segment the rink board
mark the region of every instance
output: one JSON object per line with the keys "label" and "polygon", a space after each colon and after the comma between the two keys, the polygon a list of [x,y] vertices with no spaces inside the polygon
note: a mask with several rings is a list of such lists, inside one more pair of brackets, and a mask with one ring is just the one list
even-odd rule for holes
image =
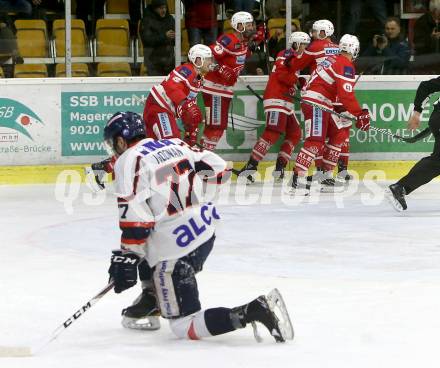
{"label": "rink board", "polygon": [[[163,79],[154,77],[136,77],[132,78],[42,79],[10,79],[0,80],[1,93],[0,100],[0,168],[0,183],[35,182],[52,182],[61,170],[76,165],[99,161],[106,156],[102,140],[102,129],[109,117],[117,111],[128,111],[143,112],[144,102],[151,87]],[[372,124],[380,128],[385,128],[404,136],[413,134],[405,128],[413,107],[412,103],[417,85],[431,76],[362,76],[357,86],[357,96],[364,107],[368,107],[372,116]],[[257,139],[264,129],[264,113],[261,101],[245,87],[249,85],[262,96],[268,77],[244,77],[237,83],[235,96],[232,103],[228,130],[219,143],[216,151],[226,159],[236,162],[246,161]],[[411,164],[402,161],[415,161],[432,150],[432,135],[414,144],[405,143],[373,131],[367,132],[351,129],[351,168],[362,173],[365,167],[372,169],[382,166],[388,175],[401,176]],[[281,140],[271,148],[266,159],[270,162],[275,159]],[[422,115],[423,129],[433,108],[428,102]],[[295,109],[298,119],[303,121],[298,103]],[[381,161],[398,161],[385,166]],[[204,105],[200,95],[199,104]]]}
{"label": "rink board", "polygon": [[[85,165],[52,165],[50,166],[0,166],[0,185],[21,184],[49,184],[66,181],[84,182],[84,169]],[[416,161],[352,161],[350,164],[350,171],[352,175],[361,180],[365,178],[373,180],[395,180],[405,175]],[[274,161],[263,161],[259,167],[258,180],[273,180],[271,174],[274,168]],[[246,163],[240,161],[234,163],[234,168],[239,169]],[[292,169],[293,165],[292,163],[288,169]]]}

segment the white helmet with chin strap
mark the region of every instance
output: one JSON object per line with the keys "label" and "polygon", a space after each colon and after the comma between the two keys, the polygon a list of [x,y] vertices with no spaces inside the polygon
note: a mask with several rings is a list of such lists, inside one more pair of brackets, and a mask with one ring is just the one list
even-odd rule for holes
{"label": "white helmet with chin strap", "polygon": [[290,36],[288,42],[288,43],[292,48],[293,44],[296,44],[296,47],[293,49],[297,49],[300,44],[309,44],[311,40],[309,35],[307,33],[303,32],[293,32]]}
{"label": "white helmet with chin strap", "polygon": [[[188,58],[192,64],[199,68],[204,64],[205,59],[214,57],[213,56],[212,51],[208,46],[201,44],[197,44],[193,46],[189,50],[188,54]],[[196,61],[199,57],[201,61],[201,65],[196,65]]]}
{"label": "white helmet with chin strap", "polygon": [[339,48],[341,52],[345,52],[350,54],[354,57],[352,58],[354,59],[358,56],[360,48],[360,44],[358,39],[356,36],[348,34],[344,34],[341,38],[339,42]]}
{"label": "white helmet with chin strap", "polygon": [[[332,36],[334,32],[334,28],[333,23],[328,20],[324,19],[322,20],[318,20],[313,23],[312,30],[317,32],[317,36],[319,39],[323,39]],[[321,37],[320,35],[321,31],[324,31],[325,35],[325,37]]]}
{"label": "white helmet with chin strap", "polygon": [[[241,33],[245,31],[245,24],[248,23],[253,23],[254,20],[252,15],[250,13],[242,11],[240,11],[233,14],[231,20],[231,25],[234,30]],[[239,31],[238,26],[240,24],[242,24],[243,28],[243,30]]]}

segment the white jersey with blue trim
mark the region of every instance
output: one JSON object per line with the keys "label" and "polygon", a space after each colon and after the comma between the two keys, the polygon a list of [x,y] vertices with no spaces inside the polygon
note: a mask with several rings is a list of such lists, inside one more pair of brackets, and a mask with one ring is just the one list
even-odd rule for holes
{"label": "white jersey with blue trim", "polygon": [[215,153],[190,147],[180,139],[153,140],[148,138],[140,141],[121,155],[115,163],[115,190],[117,194],[122,234],[121,243],[122,248],[131,250],[145,257],[151,267],[161,261],[177,259],[189,253],[208,240],[214,235],[216,222],[221,219],[213,203],[203,203],[203,183],[219,183],[230,175],[226,162]]}

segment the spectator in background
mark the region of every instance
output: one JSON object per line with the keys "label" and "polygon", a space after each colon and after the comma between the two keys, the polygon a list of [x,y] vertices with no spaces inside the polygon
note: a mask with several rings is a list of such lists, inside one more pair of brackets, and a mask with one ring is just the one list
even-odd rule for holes
{"label": "spectator in background", "polygon": [[416,55],[428,54],[433,53],[438,53],[440,50],[440,0],[431,0],[429,4],[429,11],[423,15],[416,21],[414,31],[414,44]]}
{"label": "spectator in background", "polygon": [[373,73],[384,74],[407,74],[410,56],[410,48],[401,31],[400,19],[396,17],[390,17],[386,19],[385,28],[385,35],[375,35],[373,38],[372,43],[363,54],[363,56],[380,56],[385,58],[384,62],[379,65]]}
{"label": "spectator in background", "polygon": [[0,16],[0,65],[6,62],[12,58],[15,64],[18,54],[19,56],[16,38],[13,32],[8,23],[7,16],[5,15]]}
{"label": "spectator in background", "polygon": [[0,12],[6,13],[9,12],[15,12],[20,13],[28,17],[32,16],[32,6],[30,1],[26,0],[0,0]]}
{"label": "spectator in background", "polygon": [[255,0],[234,0],[233,3],[234,8],[234,12],[243,11],[247,12],[251,14],[253,13],[253,11],[255,4]]}
{"label": "spectator in background", "polygon": [[[276,29],[271,36],[268,41],[268,47],[270,56],[275,59],[279,52],[286,49],[286,27],[284,27],[284,30]],[[301,31],[300,23],[298,19],[294,19],[292,22],[292,27],[291,32]]]}
{"label": "spectator in background", "polygon": [[224,3],[224,0],[183,0],[185,8],[185,26],[188,32],[190,48],[196,44],[210,45],[216,42],[218,31],[217,15],[218,9],[217,4]]}
{"label": "spectator in background", "polygon": [[[266,4],[265,8],[266,12],[266,16],[268,19],[273,18],[285,18],[286,14],[286,0],[266,0]],[[302,0],[292,0],[292,18],[298,18],[302,11]],[[285,50],[285,45],[284,48]]]}
{"label": "spectator in background", "polygon": [[54,12],[58,18],[64,18],[65,13],[65,9],[64,0],[32,0],[33,10],[33,17],[36,19],[43,19],[47,20],[47,12]]}
{"label": "spectator in background", "polygon": [[344,0],[343,3],[343,9],[347,9],[344,17],[347,21],[343,26],[343,30],[342,34],[356,34],[356,29],[360,21],[362,12],[362,4],[368,5],[372,12],[374,16],[380,23],[383,30],[387,17],[387,13],[386,4],[385,0],[371,0],[367,1],[355,0]]}
{"label": "spectator in background", "polygon": [[95,32],[95,25],[97,19],[103,18],[104,14],[104,6],[105,0],[77,0],[76,13],[77,18],[83,20],[86,26],[86,30],[89,37],[94,36]]}
{"label": "spectator in background", "polygon": [[168,8],[166,0],[152,0],[150,5],[148,5],[144,13],[141,26],[141,34],[144,51],[144,61],[148,76],[164,76],[169,74],[174,68],[175,23],[173,16],[169,14]]}

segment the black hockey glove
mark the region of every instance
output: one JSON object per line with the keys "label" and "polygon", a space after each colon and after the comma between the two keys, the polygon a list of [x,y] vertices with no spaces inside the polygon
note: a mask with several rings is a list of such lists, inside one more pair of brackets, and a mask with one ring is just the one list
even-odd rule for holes
{"label": "black hockey glove", "polygon": [[130,252],[124,252],[121,250],[112,250],[111,264],[108,271],[110,276],[110,280],[114,280],[114,292],[119,293],[133,286],[137,283],[137,266],[139,262],[139,256],[134,253]]}

